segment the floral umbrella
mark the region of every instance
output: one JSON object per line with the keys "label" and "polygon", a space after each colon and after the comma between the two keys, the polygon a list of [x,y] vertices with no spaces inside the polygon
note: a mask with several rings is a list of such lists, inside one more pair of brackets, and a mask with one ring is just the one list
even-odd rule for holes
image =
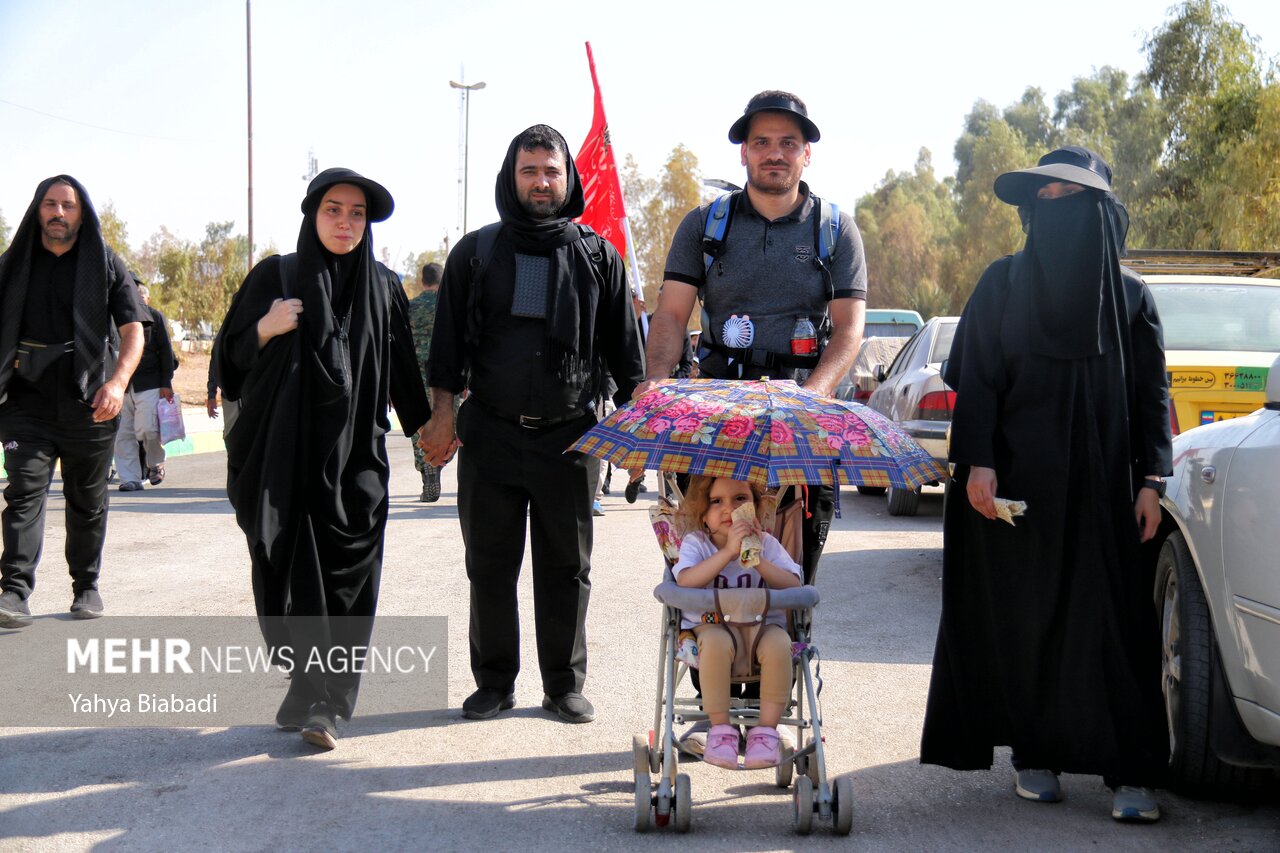
{"label": "floral umbrella", "polygon": [[625,470],[643,468],[746,480],[766,487],[813,484],[914,488],[946,478],[945,469],[893,422],[863,405],[820,396],[789,381],[734,381],[703,379],[662,380],[656,387],[592,428],[568,449],[602,458]]}

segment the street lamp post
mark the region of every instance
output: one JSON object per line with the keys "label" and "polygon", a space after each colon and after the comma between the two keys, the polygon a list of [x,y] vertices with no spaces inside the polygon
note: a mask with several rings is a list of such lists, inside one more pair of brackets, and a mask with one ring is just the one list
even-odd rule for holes
{"label": "street lamp post", "polygon": [[482,81],[472,84],[466,84],[450,81],[449,85],[454,88],[462,90],[464,105],[464,159],[463,182],[463,234],[467,233],[468,182],[469,164],[469,97],[472,91],[486,88],[486,83]]}

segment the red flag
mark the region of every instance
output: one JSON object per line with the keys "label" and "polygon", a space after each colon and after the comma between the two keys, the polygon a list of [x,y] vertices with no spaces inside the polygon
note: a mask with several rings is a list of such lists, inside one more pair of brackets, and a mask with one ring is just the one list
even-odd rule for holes
{"label": "red flag", "polygon": [[626,238],[622,220],[625,216],[623,196],[617,168],[610,143],[607,123],[590,44],[586,42],[586,47],[594,90],[594,113],[592,127],[576,158],[576,164],[582,181],[585,198],[585,211],[577,221],[587,225],[614,245],[622,256],[626,254]]}

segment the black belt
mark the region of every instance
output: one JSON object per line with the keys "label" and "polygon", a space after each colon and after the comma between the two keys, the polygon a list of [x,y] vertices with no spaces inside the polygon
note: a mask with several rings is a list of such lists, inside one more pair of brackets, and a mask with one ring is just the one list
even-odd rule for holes
{"label": "black belt", "polygon": [[513,423],[527,429],[538,430],[552,427],[583,418],[588,414],[584,410],[559,417],[535,417],[524,415],[510,415],[499,410],[478,399],[474,395],[469,398],[469,401],[485,412],[499,419]]}

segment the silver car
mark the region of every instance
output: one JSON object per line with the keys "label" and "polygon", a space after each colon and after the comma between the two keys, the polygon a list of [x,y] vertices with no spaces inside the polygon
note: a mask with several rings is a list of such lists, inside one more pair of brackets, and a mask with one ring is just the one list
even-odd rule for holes
{"label": "silver car", "polygon": [[[948,358],[959,317],[933,317],[907,341],[888,368],[876,364],[872,373],[880,383],[866,404],[896,422],[945,467],[947,462],[947,436],[956,394],[940,377],[941,363]],[[893,488],[875,489],[860,487],[862,494],[887,493],[888,510],[891,515],[904,516],[916,515],[920,491]]]}
{"label": "silver car", "polygon": [[1162,499],[1163,520],[1154,594],[1162,616],[1163,687],[1168,718],[1174,784],[1193,791],[1252,787],[1280,767],[1280,531],[1275,508],[1280,505],[1280,357],[1270,367],[1265,389],[1265,407],[1251,414],[1189,430],[1174,439],[1175,472]]}

